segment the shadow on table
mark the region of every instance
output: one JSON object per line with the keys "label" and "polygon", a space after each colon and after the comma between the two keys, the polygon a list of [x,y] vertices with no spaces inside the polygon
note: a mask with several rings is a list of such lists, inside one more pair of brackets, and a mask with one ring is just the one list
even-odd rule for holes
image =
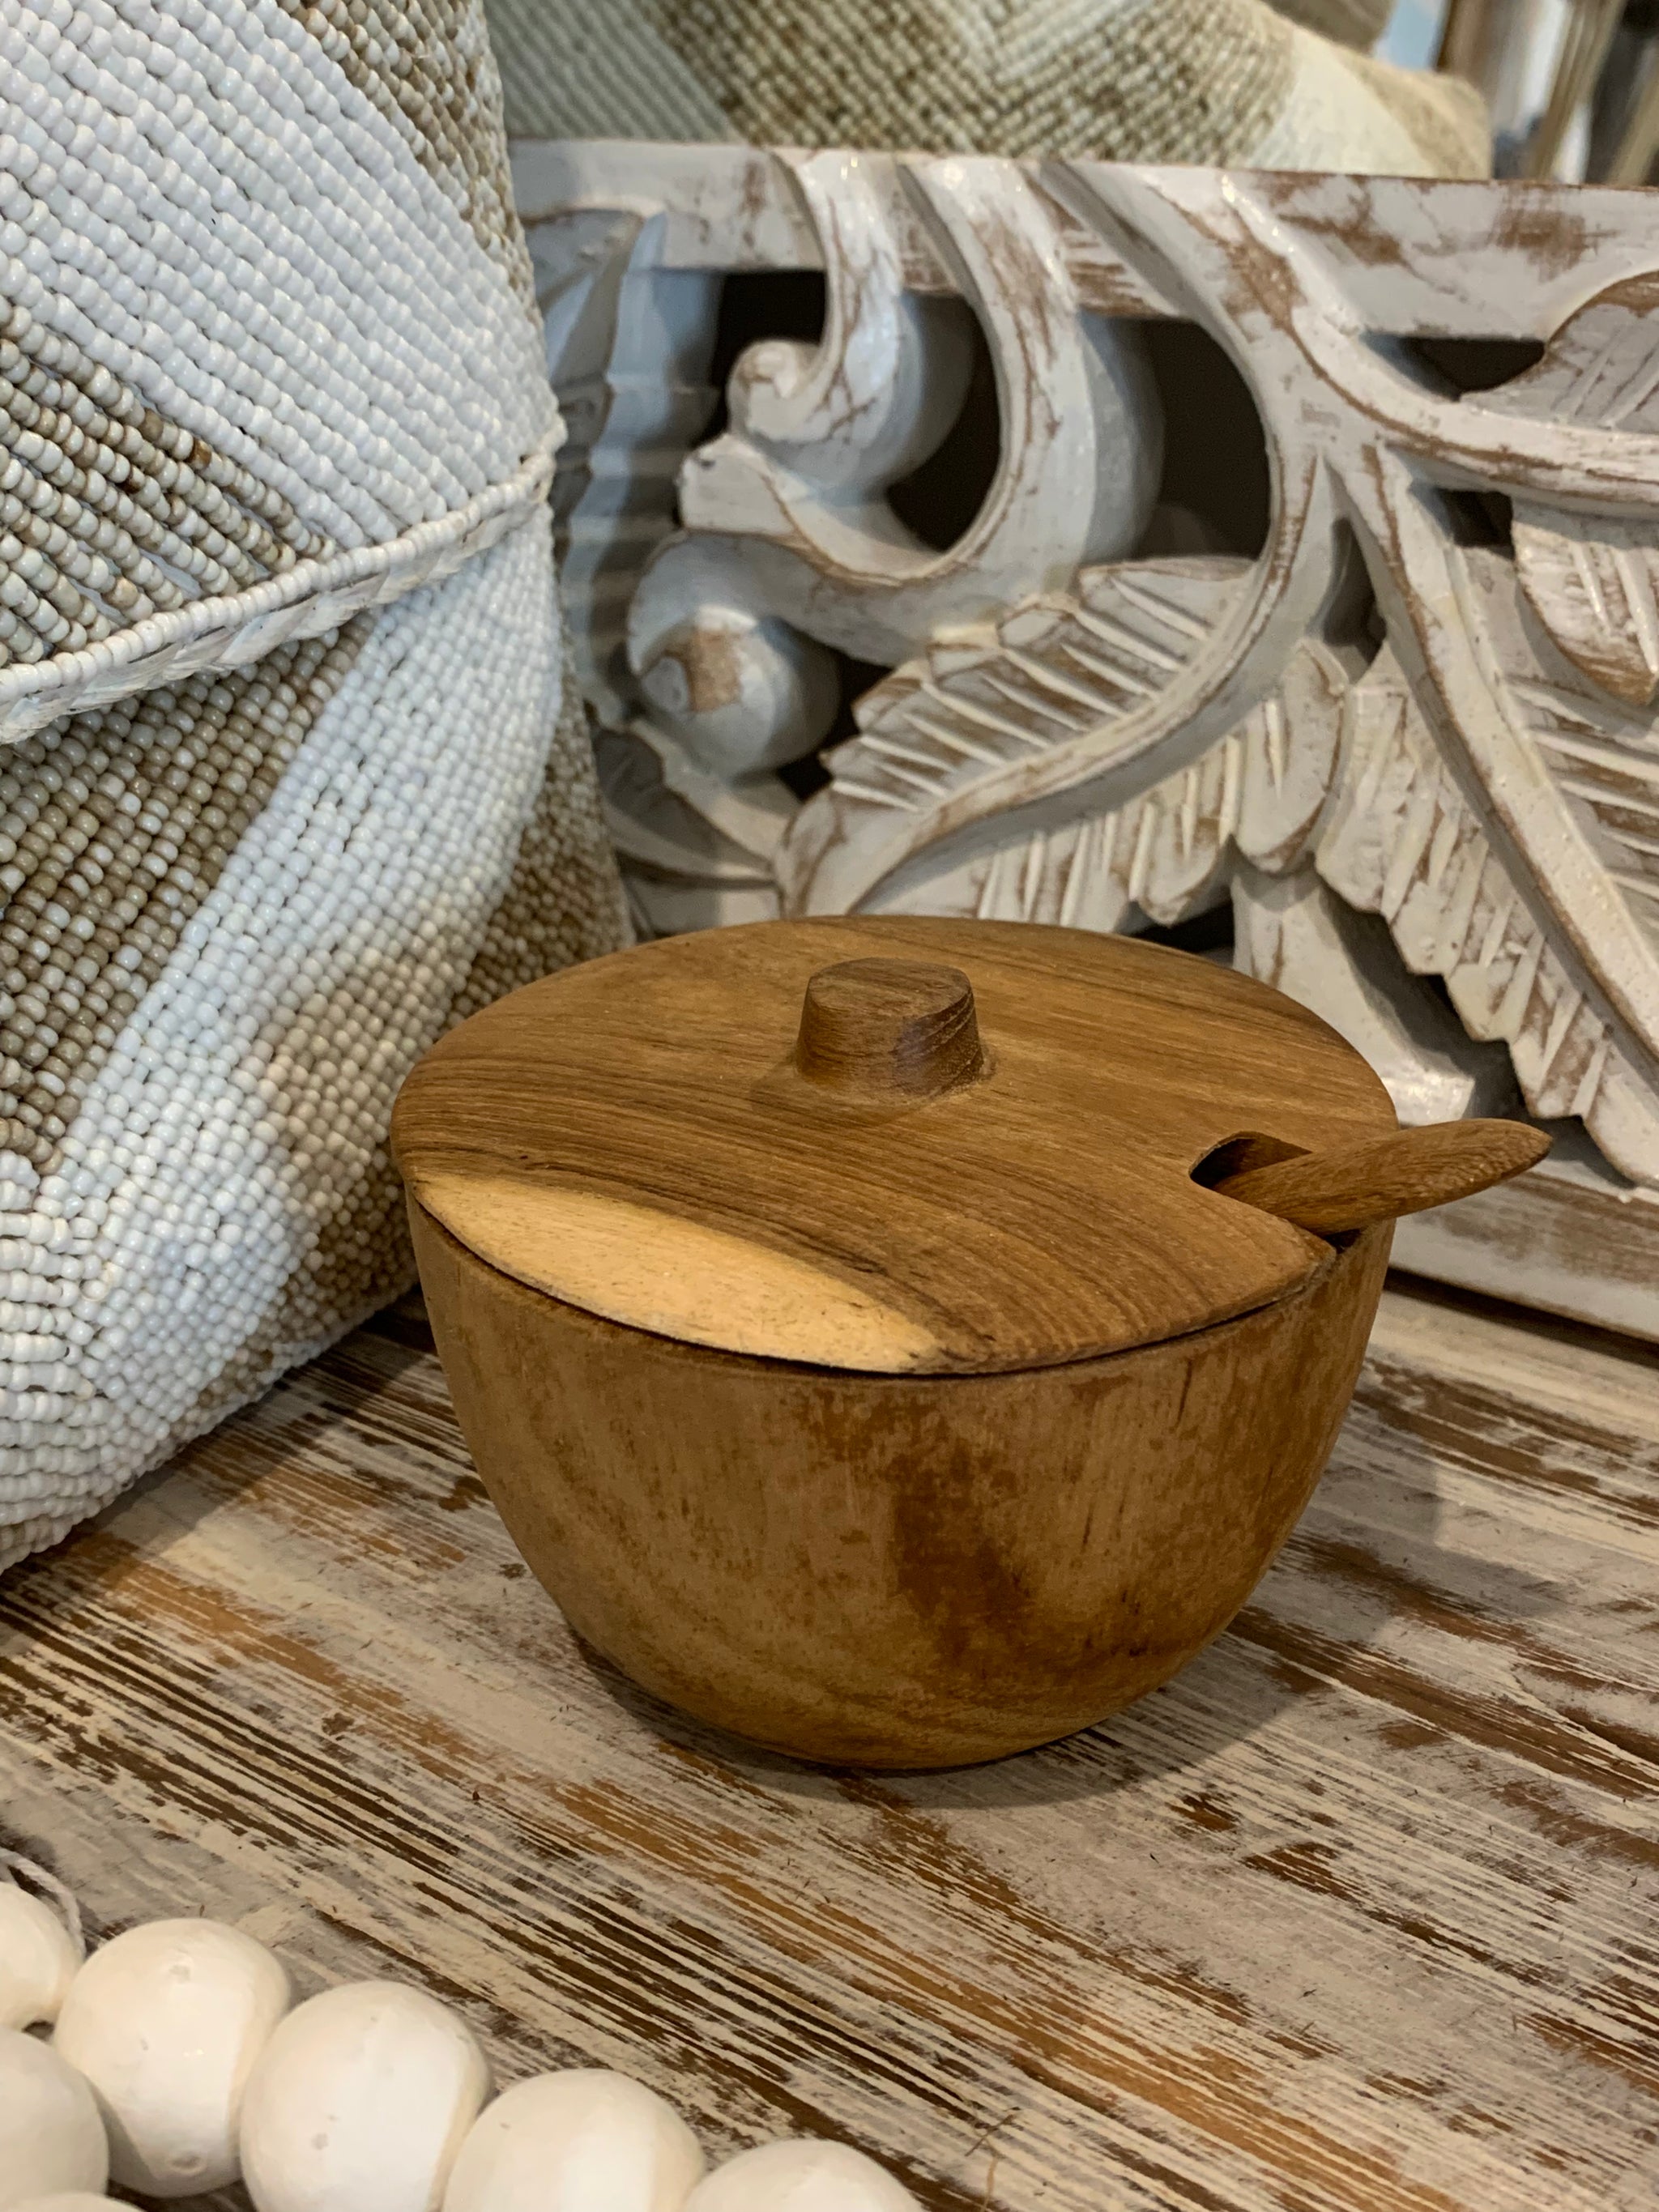
{"label": "shadow on table", "polygon": [[1009,1808],[1109,1797],[1121,1790],[1202,1769],[1226,1745],[1267,1730],[1298,1698],[1322,1686],[1316,1676],[1293,1686],[1260,1666],[1253,1651],[1227,1631],[1170,1683],[1093,1728],[1027,1753],[982,1765],[931,1771],[886,1771],[815,1766],[765,1749],[692,1718],[647,1692],[609,1661],[576,1639],[577,1646],[599,1686],[641,1726],[690,1756],[742,1775],[762,1790],[812,1801],[900,1802],[914,1809]]}

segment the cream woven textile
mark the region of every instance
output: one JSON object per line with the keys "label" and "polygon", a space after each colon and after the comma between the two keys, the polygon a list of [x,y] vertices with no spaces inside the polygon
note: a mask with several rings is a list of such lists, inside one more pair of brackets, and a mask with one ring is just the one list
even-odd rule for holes
{"label": "cream woven textile", "polygon": [[527,261],[508,200],[495,72],[474,0],[79,0],[0,1],[0,1565],[56,1536],[149,1465],[357,1319],[410,1278],[400,1199],[384,1142],[391,1098],[411,1060],[459,1013],[568,959],[612,947],[623,927],[578,702],[562,684],[545,491],[558,429],[531,312]]}
{"label": "cream woven textile", "polygon": [[1474,92],[1452,80],[1389,68],[1304,27],[1310,21],[1358,42],[1375,35],[1376,0],[1286,0],[1285,15],[1252,0],[486,0],[505,85],[509,134],[531,137],[598,137],[848,146],[1419,173],[1485,174],[1490,157],[1484,112]]}

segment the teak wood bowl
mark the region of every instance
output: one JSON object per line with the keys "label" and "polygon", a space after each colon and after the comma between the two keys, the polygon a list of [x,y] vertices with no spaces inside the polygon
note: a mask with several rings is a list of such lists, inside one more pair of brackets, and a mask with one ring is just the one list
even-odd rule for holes
{"label": "teak wood bowl", "polygon": [[1524,1127],[1468,1123],[1400,1134],[1385,1091],[1358,1055],[1303,1007],[1207,963],[1130,942],[1043,927],[875,919],[763,925],[649,945],[548,980],[478,1015],[434,1049],[404,1088],[393,1128],[434,1332],[477,1469],[524,1556],[580,1633],[653,1692],[741,1736],[814,1761],[894,1769],[982,1762],[1084,1728],[1169,1678],[1228,1623],[1283,1544],[1324,1467],[1355,1382],[1386,1267],[1393,1215],[1516,1172],[1543,1148]]}

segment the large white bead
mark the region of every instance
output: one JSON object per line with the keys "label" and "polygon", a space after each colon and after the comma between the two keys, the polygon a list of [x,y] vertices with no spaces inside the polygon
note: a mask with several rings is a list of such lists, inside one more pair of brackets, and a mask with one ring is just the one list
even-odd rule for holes
{"label": "large white bead", "polygon": [[456,2014],[415,1989],[384,1981],[333,1988],[296,2008],[273,2034],[248,2083],[240,2130],[243,2177],[257,2212],[438,2212],[452,2165],[490,2088],[489,2066],[471,2032]]}
{"label": "large white bead", "polygon": [[715,2170],[693,2191],[684,2212],[921,2212],[915,2197],[880,2166],[849,2146],[811,2139],[790,2139],[767,2144],[740,2154]]}
{"label": "large white bead", "polygon": [[628,2075],[601,2069],[574,2069],[526,2080],[508,2089],[482,2112],[459,2149],[443,2200],[443,2212],[680,2212],[704,2170],[703,2154],[690,2129],[663,2098]]}
{"label": "large white bead", "polygon": [[20,2029],[55,2021],[80,1961],[77,1948],[59,1916],[45,1902],[0,1875],[0,2028]]}
{"label": "large white bead", "polygon": [[109,2136],[111,2172],[118,2184],[162,2199],[203,2193],[234,2181],[238,2172],[237,2135],[242,2095],[254,2063],[289,2005],[291,1992],[284,1968],[265,1948],[233,1927],[205,1920],[168,1920],[137,1926],[94,1953],[71,1984],[56,2030],[55,2048],[85,2075],[97,2094]]}
{"label": "large white bead", "polygon": [[0,2206],[8,2212],[32,2198],[60,2191],[101,2191],[108,2178],[108,2154],[104,2128],[92,2090],[82,2076],[51,2047],[15,2030],[0,2030]]}

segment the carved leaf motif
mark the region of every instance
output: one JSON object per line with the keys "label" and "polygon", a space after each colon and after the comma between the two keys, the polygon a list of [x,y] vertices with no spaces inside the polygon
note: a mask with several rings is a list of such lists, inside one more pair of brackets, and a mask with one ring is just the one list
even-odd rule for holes
{"label": "carved leaf motif", "polygon": [[1649,542],[1653,527],[1559,514],[1525,505],[1516,510],[1514,534],[1517,573],[1534,611],[1562,652],[1600,687],[1637,706],[1649,706],[1659,692],[1659,554]]}
{"label": "carved leaf motif", "polygon": [[1226,742],[1237,746],[1240,758],[1240,800],[1233,841],[1249,860],[1273,875],[1297,867],[1307,852],[1335,787],[1350,678],[1331,651],[1309,640],[1292,656],[1279,686]]}
{"label": "carved leaf motif", "polygon": [[1638,434],[1659,432],[1659,377],[1655,369],[1655,317],[1659,314],[1659,274],[1649,273],[1620,281],[1601,291],[1566,319],[1536,366],[1481,398],[1481,407],[1509,414],[1559,422],[1577,422]]}
{"label": "carved leaf motif", "polygon": [[[1635,705],[1647,706],[1659,692],[1659,559],[1652,524],[1565,513],[1534,502],[1517,502],[1514,533],[1517,574],[1537,617],[1563,653],[1597,684]],[[1485,398],[1492,410],[1608,428],[1627,434],[1659,434],[1659,375],[1654,368],[1659,334],[1659,280],[1649,275],[1613,286],[1568,319],[1536,368]]]}
{"label": "carved leaf motif", "polygon": [[[1320,875],[1352,906],[1383,915],[1410,969],[1441,976],[1469,1035],[1507,1044],[1528,1108],[1544,1119],[1579,1115],[1614,1165],[1640,1181],[1659,1178],[1659,1116],[1613,1028],[1585,995],[1522,896],[1429,731],[1392,651],[1386,649],[1351,697],[1341,785],[1316,855]],[[1529,735],[1548,760],[1563,802],[1606,812],[1609,836],[1640,835],[1656,793],[1647,775],[1621,775],[1595,734],[1595,706],[1589,697],[1540,681],[1534,672],[1513,670],[1528,706]],[[1659,893],[1659,840],[1649,857],[1654,895]]]}
{"label": "carved leaf motif", "polygon": [[981,919],[1048,922],[1108,933],[1135,923],[1138,915],[1170,924],[1204,909],[1226,893],[1229,827],[1237,819],[1238,745],[1229,738],[1191,767],[1121,809],[1087,814],[1054,827],[1012,837],[955,864],[942,863],[934,872],[908,871],[865,902],[868,910],[959,914]]}
{"label": "carved leaf motif", "polygon": [[[1139,915],[1167,924],[1200,910],[1225,893],[1233,846],[1270,872],[1292,866],[1305,849],[1334,783],[1346,677],[1332,653],[1311,641],[1297,651],[1278,690],[1198,760],[1115,808],[1087,808],[1068,821],[980,842],[969,857],[921,858],[865,897],[866,908],[954,913],[1111,930]],[[860,703],[863,734],[832,756],[836,799],[916,811],[942,805],[987,769],[1109,726],[1161,690],[1203,643],[1244,567],[1238,562],[1196,559],[1084,570],[1075,599],[1049,594],[1016,611],[994,631],[957,641],[897,672]]]}
{"label": "carved leaf motif", "polygon": [[1360,1050],[1388,1086],[1401,1122],[1409,1126],[1447,1121],[1466,1115],[1504,1114],[1519,1103],[1510,1063],[1503,1046],[1474,1043],[1432,983],[1407,974],[1380,917],[1356,912],[1328,887],[1310,864],[1274,877],[1245,865],[1233,872],[1234,966],[1303,1001]]}
{"label": "carved leaf motif", "polygon": [[995,625],[950,633],[867,693],[855,709],[861,733],[829,756],[836,797],[916,812],[936,805],[981,776],[1110,722],[1162,690],[1198,651],[1249,569],[1241,560],[1205,557],[1083,569],[1075,596],[1048,594],[1024,602]]}
{"label": "carved leaf motif", "polygon": [[[1572,842],[1600,874],[1586,884],[1609,914],[1622,914],[1628,932],[1623,980],[1633,1009],[1632,1023],[1648,1052],[1659,1059],[1659,723],[1652,714],[1621,704],[1563,666],[1527,631],[1509,565],[1493,554],[1475,552],[1465,556],[1462,609],[1472,639],[1485,659],[1494,700],[1516,735],[1515,780],[1543,770],[1554,804],[1554,844]],[[1597,913],[1587,909],[1571,917],[1593,963],[1601,938]]]}

